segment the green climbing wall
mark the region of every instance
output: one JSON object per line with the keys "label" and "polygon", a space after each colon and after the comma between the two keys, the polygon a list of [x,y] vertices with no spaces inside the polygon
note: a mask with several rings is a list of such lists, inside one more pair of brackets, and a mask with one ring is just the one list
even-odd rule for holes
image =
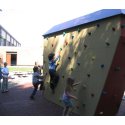
{"label": "green climbing wall", "polygon": [[[120,23],[121,17],[119,16],[114,16],[116,17],[112,17],[98,21],[93,22],[73,29],[71,30],[66,30],[61,33],[48,37],[44,39],[44,51],[43,55],[44,59],[44,74],[46,73],[48,74],[45,83],[46,88],[44,96],[49,100],[59,105],[63,106],[61,99],[64,89],[66,81],[67,76],[73,76],[77,83],[77,81],[81,81],[81,84],[77,86],[74,90],[73,94],[77,96],[79,100],[77,101],[79,102],[74,101],[75,105],[77,105],[75,108],[74,112],[79,114],[80,115],[94,115],[98,104],[100,99],[100,97],[106,81],[108,73],[110,69],[112,62],[119,40],[121,31],[120,28]],[[50,79],[48,71],[48,54],[53,51],[56,55],[59,51],[61,51],[61,57],[57,71],[59,73],[60,79],[56,89],[55,95],[51,93],[51,89],[49,87],[49,81]]]}

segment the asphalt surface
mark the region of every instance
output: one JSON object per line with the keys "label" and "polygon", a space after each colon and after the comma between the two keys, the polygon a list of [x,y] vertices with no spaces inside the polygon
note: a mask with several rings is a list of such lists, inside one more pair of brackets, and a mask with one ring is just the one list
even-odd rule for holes
{"label": "asphalt surface", "polygon": [[19,77],[12,80],[9,80],[9,92],[5,93],[0,93],[0,116],[61,116],[63,111],[63,108],[47,100],[46,99],[41,91],[38,91],[35,97],[35,100],[32,100],[29,98],[31,93],[33,89],[31,81],[31,77],[26,78],[28,77],[23,78]]}
{"label": "asphalt surface", "polygon": [[[63,108],[57,105],[56,104],[49,101],[45,98],[43,93],[39,90],[38,89],[37,93],[35,97],[35,100],[31,100],[30,97],[31,94],[33,90],[32,81],[31,75],[27,76],[29,77],[25,76],[23,77],[21,76],[13,78],[15,79],[10,79],[9,82],[9,92],[5,93],[1,93],[0,91],[0,116],[62,116]],[[116,115],[117,116],[125,116],[125,94],[124,97],[122,101],[118,112]],[[71,114],[74,116],[77,114]]]}

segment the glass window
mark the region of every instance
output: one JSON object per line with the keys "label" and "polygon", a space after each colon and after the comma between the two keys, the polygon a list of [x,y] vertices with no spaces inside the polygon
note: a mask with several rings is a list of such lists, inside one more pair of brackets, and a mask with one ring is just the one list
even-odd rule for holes
{"label": "glass window", "polygon": [[7,41],[10,41],[10,35],[7,34]]}
{"label": "glass window", "polygon": [[3,30],[1,30],[1,34],[2,38],[6,39],[4,38],[6,38],[6,32]]}

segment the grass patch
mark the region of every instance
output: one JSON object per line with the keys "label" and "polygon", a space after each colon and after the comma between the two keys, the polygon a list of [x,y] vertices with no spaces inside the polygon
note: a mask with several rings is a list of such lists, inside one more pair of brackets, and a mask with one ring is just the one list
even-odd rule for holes
{"label": "grass patch", "polygon": [[9,71],[10,72],[32,72],[33,71],[33,67],[21,67],[15,66],[17,67],[13,66],[15,67],[11,66],[9,67],[8,65]]}

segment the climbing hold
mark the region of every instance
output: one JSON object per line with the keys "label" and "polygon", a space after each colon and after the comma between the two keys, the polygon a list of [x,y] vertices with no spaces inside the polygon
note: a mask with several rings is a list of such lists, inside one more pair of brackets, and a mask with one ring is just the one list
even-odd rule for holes
{"label": "climbing hold", "polygon": [[83,102],[82,106],[85,107],[85,104]]}
{"label": "climbing hold", "polygon": [[91,33],[91,32],[89,32],[88,34],[90,37]]}
{"label": "climbing hold", "polygon": [[74,52],[75,56],[79,53],[77,51]]}
{"label": "climbing hold", "polygon": [[104,64],[100,64],[102,65],[99,67],[104,68]]}
{"label": "climbing hold", "polygon": [[60,51],[62,51],[62,48],[60,48]]}
{"label": "climbing hold", "polygon": [[110,46],[110,43],[108,42],[105,43],[107,44],[105,45]]}
{"label": "climbing hold", "polygon": [[77,30],[79,34],[80,30],[81,31],[79,27]]}
{"label": "climbing hold", "polygon": [[108,93],[106,91],[102,91],[102,95],[106,95]]}
{"label": "climbing hold", "polygon": [[117,68],[116,66],[114,70],[116,71],[120,71],[121,68],[118,66]]}
{"label": "climbing hold", "polygon": [[103,115],[103,112],[99,112],[99,115]]}
{"label": "climbing hold", "polygon": [[62,102],[62,97],[60,97],[59,100],[59,102]]}
{"label": "climbing hold", "polygon": [[75,107],[78,109],[81,107],[78,105]]}
{"label": "climbing hold", "polygon": [[93,56],[92,58],[93,62],[95,60],[95,56]]}
{"label": "climbing hold", "polygon": [[81,86],[85,89],[87,87],[86,84],[84,84]]}
{"label": "climbing hold", "polygon": [[63,36],[65,36],[65,34],[67,33],[63,32]]}
{"label": "climbing hold", "polygon": [[68,45],[68,43],[69,42],[65,41],[65,45]]}
{"label": "climbing hold", "polygon": [[87,47],[87,45],[85,43],[84,46],[85,50]]}
{"label": "climbing hold", "polygon": [[68,57],[69,61],[71,58],[72,57]]}
{"label": "climbing hold", "polygon": [[78,66],[80,66],[80,63],[77,63]]}
{"label": "climbing hold", "polygon": [[100,27],[100,24],[97,24],[97,27]]}
{"label": "climbing hold", "polygon": [[90,78],[91,75],[89,74],[86,75]]}
{"label": "climbing hold", "polygon": [[52,43],[52,48],[54,46]]}
{"label": "climbing hold", "polygon": [[71,37],[73,40],[74,36],[74,35],[72,35]]}
{"label": "climbing hold", "polygon": [[63,74],[62,78],[66,77],[64,76]]}
{"label": "climbing hold", "polygon": [[44,65],[46,62],[47,61],[44,61]]}
{"label": "climbing hold", "polygon": [[91,97],[94,97],[95,96],[94,93],[91,93]]}
{"label": "climbing hold", "polygon": [[123,24],[122,23],[121,28],[125,28],[125,24]]}
{"label": "climbing hold", "polygon": [[116,30],[113,26],[112,29],[112,31],[115,31]]}

